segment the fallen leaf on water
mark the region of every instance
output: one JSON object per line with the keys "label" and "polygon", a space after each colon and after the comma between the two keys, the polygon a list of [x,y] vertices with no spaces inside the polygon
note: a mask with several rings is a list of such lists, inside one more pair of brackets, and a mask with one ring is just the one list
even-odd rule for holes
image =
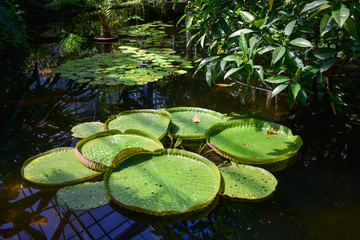
{"label": "fallen leaf on water", "polygon": [[199,123],[200,121],[200,119],[198,115],[196,114],[194,118],[191,120],[195,123]]}
{"label": "fallen leaf on water", "polygon": [[217,86],[224,87],[228,87],[230,85],[226,84],[216,84]]}
{"label": "fallen leaf on water", "polygon": [[279,134],[274,130],[269,130],[265,133],[268,134]]}
{"label": "fallen leaf on water", "polygon": [[241,143],[245,146],[251,147],[250,146],[250,145],[245,143]]}

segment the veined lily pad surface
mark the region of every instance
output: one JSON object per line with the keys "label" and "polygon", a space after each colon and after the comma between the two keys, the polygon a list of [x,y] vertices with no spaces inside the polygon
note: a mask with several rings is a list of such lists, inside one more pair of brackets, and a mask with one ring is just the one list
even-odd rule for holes
{"label": "veined lily pad surface", "polygon": [[237,164],[232,164],[221,167],[220,171],[223,181],[223,187],[222,196],[234,199],[251,200],[260,200],[268,197],[274,192],[277,185],[277,181],[275,177],[269,172],[264,169],[247,165]]}
{"label": "veined lily pad surface", "polygon": [[170,130],[171,135],[176,138],[179,138],[185,140],[200,140],[205,138],[205,133],[208,128],[217,123],[226,121],[226,117],[220,113],[210,110],[201,108],[189,107],[179,107],[175,108],[171,108],[166,110],[171,113],[172,123]]}
{"label": "veined lily pad surface", "polygon": [[144,153],[136,154],[122,161],[115,168],[108,171],[105,176],[105,185],[112,198],[121,205],[133,211],[138,211],[154,215],[160,215],[179,214],[203,208],[207,206],[215,199],[220,187],[220,174],[218,169],[215,164],[200,155],[182,150],[174,149],[165,149],[160,153]]}
{"label": "veined lily pad surface", "polygon": [[106,122],[107,129],[111,130],[115,129],[123,132],[129,129],[138,129],[154,136],[155,138],[160,139],[164,137],[167,133],[171,120],[171,115],[167,111],[161,110],[152,110],[131,110],[122,112],[115,116],[110,117]]}
{"label": "veined lily pad surface", "polygon": [[121,151],[128,148],[137,147],[141,147],[147,150],[153,151],[159,149],[164,148],[160,141],[159,141],[150,135],[145,133],[138,130],[130,130],[123,133],[119,131],[115,130],[111,130],[102,133],[96,134],[88,138],[82,140],[77,143],[76,150],[77,155],[82,162],[87,166],[93,169],[98,170],[102,170],[108,167],[112,164],[114,157]]}
{"label": "veined lily pad surface", "polygon": [[85,138],[100,132],[102,132],[106,130],[106,127],[104,123],[98,122],[84,122],[86,123],[81,123],[75,126],[71,129],[72,135],[73,137],[80,138]]}
{"label": "veined lily pad surface", "polygon": [[263,164],[272,163],[287,159],[294,155],[298,151],[302,144],[302,139],[298,136],[293,136],[291,130],[281,125],[252,118],[237,120],[217,124],[213,126],[206,132],[206,136],[209,146],[215,150],[219,154],[227,158],[240,163],[259,165]]}
{"label": "veined lily pad surface", "polygon": [[70,209],[77,210],[85,210],[94,208],[99,207],[105,205],[110,201],[110,197],[108,195],[105,190],[104,183],[102,182],[87,182],[83,183],[64,187],[57,191],[56,198],[57,202],[61,205],[67,205]]}
{"label": "veined lily pad surface", "polygon": [[57,148],[43,153],[30,158],[24,162],[21,172],[24,178],[29,181],[38,184],[43,185],[56,186],[72,184],[79,183],[97,176],[102,173],[88,168],[81,163],[78,159],[75,154],[75,149],[70,147],[65,148]]}

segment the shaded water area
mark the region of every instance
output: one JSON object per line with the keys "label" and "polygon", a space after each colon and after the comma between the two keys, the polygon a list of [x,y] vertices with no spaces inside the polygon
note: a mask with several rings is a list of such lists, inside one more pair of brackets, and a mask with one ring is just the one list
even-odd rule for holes
{"label": "shaded water area", "polygon": [[[35,44],[27,51],[13,52],[2,63],[2,81],[7,89],[1,99],[2,103],[0,178],[0,238],[5,239],[206,239],[357,239],[360,233],[356,223],[360,214],[359,139],[359,125],[347,123],[347,119],[326,113],[314,114],[301,108],[289,111],[285,97],[270,98],[271,92],[240,84],[229,87],[214,85],[210,88],[200,74],[192,78],[193,69],[188,74],[167,76],[158,81],[139,86],[114,86],[81,84],[52,73],[53,68],[66,60],[60,57],[59,46],[55,43]],[[23,162],[30,157],[56,147],[75,146],[77,140],[71,137],[70,129],[77,123],[87,121],[104,121],[111,115],[130,109],[151,109],[177,107],[201,107],[224,113],[239,112],[254,112],[268,115],[276,122],[289,127],[296,134],[302,137],[304,144],[298,154],[298,161],[289,168],[274,174],[278,181],[277,189],[272,197],[262,202],[235,202],[220,198],[218,204],[201,216],[195,216],[190,220],[148,218],[142,215],[128,212],[112,202],[105,206],[85,211],[74,211],[57,203],[55,199],[57,188],[41,187],[28,183],[21,177],[20,170]],[[180,28],[165,28],[170,40],[161,45],[174,50],[183,58],[194,60],[197,56],[193,49],[186,49],[186,36],[177,34]],[[123,38],[116,44],[103,46],[95,42],[89,43],[89,49],[100,54],[105,51],[116,51],[116,47],[126,43],[128,39]],[[223,161],[212,153],[208,158]],[[143,43],[137,40],[135,44]]]}

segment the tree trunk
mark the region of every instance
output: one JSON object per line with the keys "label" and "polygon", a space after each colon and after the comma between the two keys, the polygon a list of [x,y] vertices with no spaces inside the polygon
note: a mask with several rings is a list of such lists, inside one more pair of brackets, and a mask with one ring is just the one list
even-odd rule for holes
{"label": "tree trunk", "polygon": [[108,26],[101,26],[100,32],[100,36],[103,37],[110,37],[112,35],[111,32],[111,28]]}

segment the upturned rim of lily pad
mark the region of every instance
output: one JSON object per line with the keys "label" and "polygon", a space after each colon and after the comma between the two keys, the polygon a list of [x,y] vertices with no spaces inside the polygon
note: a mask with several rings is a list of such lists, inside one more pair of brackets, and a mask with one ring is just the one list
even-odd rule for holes
{"label": "upturned rim of lily pad", "polygon": [[[195,153],[183,150],[177,149],[160,149],[156,151],[151,152],[141,148],[130,148],[124,150],[117,155],[114,160],[113,164],[106,172],[104,176],[104,181],[106,190],[114,202],[123,207],[132,211],[157,216],[179,215],[203,209],[210,205],[217,197],[221,189],[221,176],[219,170],[216,165],[206,158],[202,156]],[[173,155],[184,161],[188,161],[185,159],[191,159],[200,162],[200,165],[206,165],[213,174],[213,179],[216,183],[215,190],[211,193],[211,197],[207,197],[205,201],[190,206],[186,209],[182,211],[171,210],[165,210],[159,211],[139,206],[135,204],[126,204],[122,202],[113,195],[110,188],[109,183],[111,175],[119,169],[123,165],[130,164],[132,163],[128,161],[137,161],[132,158],[139,157],[144,159],[140,159],[141,162],[150,162],[154,161],[153,157],[163,156],[166,155]],[[138,162],[133,164],[138,168]],[[142,184],[141,180],[139,178],[138,180]],[[166,180],[166,176],[161,176],[164,177]],[[127,167],[123,169],[129,169]],[[146,187],[146,181],[144,184]],[[155,162],[152,164],[156,164]]]}
{"label": "upturned rim of lily pad", "polygon": [[[177,107],[173,108],[166,109],[170,114],[175,113],[180,113],[182,112],[187,113],[191,112],[194,116],[194,118],[196,118],[197,114],[203,113],[208,114],[214,117],[219,119],[219,122],[225,122],[226,120],[226,116],[218,112],[211,110],[203,108],[195,107]],[[172,122],[169,131],[172,137],[184,140],[204,140],[205,138],[205,130],[203,133],[195,134],[186,134],[188,135],[172,133],[172,127],[176,125],[175,123],[176,121],[172,114]],[[194,119],[188,119],[190,124],[196,123]],[[209,128],[213,125],[211,125],[206,128]],[[200,117],[200,124],[202,123]]]}
{"label": "upturned rim of lily pad", "polygon": [[[167,118],[167,122],[165,128],[166,130],[159,136],[153,136],[156,138],[159,140],[160,140],[168,134],[169,128],[171,124],[171,114],[167,111],[163,109],[138,109],[134,110],[127,110],[123,111],[118,114],[110,116],[106,121],[105,123],[106,127],[106,129],[110,130],[109,127],[110,122],[117,119],[117,118],[121,118],[121,117],[126,115],[142,113],[143,114],[156,114],[161,116]],[[138,129],[143,131],[145,131],[142,129]],[[152,133],[147,133],[150,134]]]}
{"label": "upturned rim of lily pad", "polygon": [[81,140],[76,144],[75,153],[78,158],[83,164],[89,168],[99,171],[103,171],[109,168],[112,165],[107,165],[93,160],[86,157],[82,154],[82,149],[85,144],[95,139],[103,137],[119,135],[129,136],[129,135],[142,137],[147,139],[159,145],[159,149],[163,147],[162,143],[157,139],[151,135],[147,133],[140,130],[134,129],[129,129],[124,132],[122,132],[118,130],[109,130],[95,134],[87,138]]}
{"label": "upturned rim of lily pad", "polygon": [[[80,162],[76,156],[75,152],[75,148],[71,147],[58,147],[60,148],[55,148],[39,154],[29,158],[23,163],[21,170],[21,174],[23,178],[27,181],[38,185],[47,186],[61,186],[70,185],[87,181],[88,180],[96,177],[104,173],[100,171],[95,171],[92,169],[88,168]],[[33,180],[26,176],[25,172],[25,168],[32,162],[37,160],[41,160],[41,158],[43,158],[49,155],[58,153],[60,152],[73,152],[74,156],[74,161],[78,162],[81,167],[88,170],[91,174],[84,176],[75,179],[58,182],[50,182],[50,183],[42,181],[37,180]]]}
{"label": "upturned rim of lily pad", "polygon": [[[299,150],[303,143],[301,137],[297,135],[293,135],[290,129],[282,125],[276,123],[264,121],[259,119],[249,118],[244,118],[237,120],[233,120],[226,122],[216,124],[207,130],[206,135],[206,140],[208,145],[217,153],[221,156],[238,163],[247,164],[262,167],[270,164],[279,163],[280,161],[287,160],[294,156]],[[293,146],[291,149],[289,146],[289,151],[285,154],[277,155],[273,154],[275,157],[267,158],[261,158],[249,157],[243,156],[239,154],[230,153],[222,149],[224,147],[216,145],[212,141],[213,137],[221,134],[225,130],[233,129],[233,132],[238,130],[237,138],[243,137],[245,139],[246,136],[241,136],[241,129],[257,126],[259,132],[263,132],[266,134],[272,135],[272,133],[268,133],[268,131],[275,131],[277,134],[287,136],[291,139]],[[251,149],[250,144],[242,143],[242,145],[246,145]],[[230,140],[233,142],[234,138]],[[239,145],[238,147],[244,147]]]}

